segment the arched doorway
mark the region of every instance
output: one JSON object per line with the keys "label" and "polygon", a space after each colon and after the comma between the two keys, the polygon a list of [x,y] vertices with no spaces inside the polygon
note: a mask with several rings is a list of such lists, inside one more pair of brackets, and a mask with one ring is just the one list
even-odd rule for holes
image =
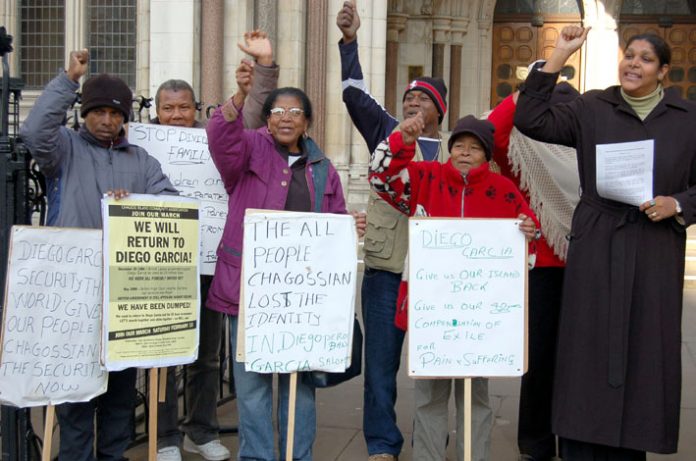
{"label": "arched doorway", "polygon": [[619,32],[621,49],[625,47],[626,41],[632,36],[639,33],[650,32],[661,36],[670,46],[672,50],[672,65],[665,82],[665,86],[678,88],[685,99],[696,101],[696,0],[624,0],[622,4]]}
{"label": "arched doorway", "polygon": [[[576,0],[498,0],[495,8],[493,30],[491,92],[491,107],[495,106],[503,99],[517,89],[518,85],[526,78],[526,70],[529,64],[536,60],[547,58],[553,49],[559,32],[565,25],[580,22],[582,15],[581,8]],[[577,88],[581,89],[581,52],[576,52],[569,60],[561,75]]]}

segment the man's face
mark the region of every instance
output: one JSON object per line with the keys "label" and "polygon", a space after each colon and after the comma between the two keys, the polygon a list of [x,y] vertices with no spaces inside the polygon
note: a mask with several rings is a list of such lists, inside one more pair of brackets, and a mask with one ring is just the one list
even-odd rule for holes
{"label": "man's face", "polygon": [[422,113],[424,122],[426,129],[436,127],[439,125],[439,114],[435,104],[428,94],[422,91],[414,90],[407,93],[404,98],[402,108],[403,118],[406,119],[415,116],[418,112]]}
{"label": "man's face", "polygon": [[161,90],[159,97],[159,102],[157,106],[156,111],[159,120],[162,125],[168,125],[186,127],[194,127],[196,112],[195,102],[190,91],[184,90],[179,91],[167,90]]}
{"label": "man's face", "polygon": [[91,110],[87,113],[84,119],[85,125],[88,131],[98,140],[104,142],[110,142],[117,138],[123,127],[124,121],[124,116],[122,112],[113,108],[106,106],[102,106]]}

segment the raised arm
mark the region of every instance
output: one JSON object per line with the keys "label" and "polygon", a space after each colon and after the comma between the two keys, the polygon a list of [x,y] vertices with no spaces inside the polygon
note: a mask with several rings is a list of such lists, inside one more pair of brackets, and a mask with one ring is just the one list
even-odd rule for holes
{"label": "raised arm", "polygon": [[541,70],[530,72],[520,91],[514,122],[515,126],[524,134],[539,141],[575,147],[580,128],[578,114],[582,113],[583,98],[579,97],[571,103],[551,106],[549,99],[558,78],[558,74],[569,57],[580,48],[586,39],[589,28],[585,29],[577,26],[565,26],[559,35],[554,51]]}
{"label": "raised arm", "polygon": [[360,21],[355,3],[351,1],[345,1],[337,16],[337,25],[341,31],[343,36],[339,44],[342,72],[343,99],[353,123],[366,141],[369,151],[373,152],[381,141],[385,139],[398,124],[398,120],[387,112],[370,94],[364,80],[358,54],[357,30],[360,26]]}
{"label": "raised arm", "polygon": [[211,156],[221,176],[227,192],[231,193],[242,174],[248,168],[255,132],[251,130],[244,131],[242,109],[245,98],[250,88],[252,79],[251,74],[252,70],[250,65],[246,62],[242,61],[236,72],[238,89],[234,96],[215,110],[206,128]]}
{"label": "raised arm", "polygon": [[495,127],[494,137],[493,158],[496,163],[500,168],[502,175],[508,177],[514,177],[508,157],[508,152],[510,136],[512,130],[516,106],[517,92],[507,97],[499,104],[495,107],[488,117],[488,119]]}
{"label": "raised arm", "polygon": [[263,104],[270,93],[277,88],[279,69],[278,65],[273,61],[273,52],[271,43],[266,32],[257,30],[244,34],[245,44],[239,43],[237,47],[254,58],[254,63],[247,61],[253,68],[253,82],[245,101],[244,112],[244,128],[258,128],[267,124],[262,112]]}
{"label": "raised arm", "polygon": [[69,61],[68,70],[54,78],[46,87],[37,100],[22,126],[20,133],[32,156],[46,176],[50,177],[58,174],[63,160],[69,149],[69,134],[63,126],[67,110],[76,100],[76,91],[79,87],[78,81],[87,71],[89,56],[88,49],[77,51],[71,51]]}

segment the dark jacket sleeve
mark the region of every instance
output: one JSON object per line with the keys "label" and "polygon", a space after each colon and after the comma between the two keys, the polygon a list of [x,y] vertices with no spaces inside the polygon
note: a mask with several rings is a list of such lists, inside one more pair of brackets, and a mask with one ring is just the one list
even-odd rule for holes
{"label": "dark jacket sleeve", "polygon": [[160,162],[156,158],[146,153],[146,189],[145,193],[150,194],[180,195],[178,191],[171,183],[168,177],[163,173]]}
{"label": "dark jacket sleeve", "polygon": [[391,115],[370,95],[364,80],[359,60],[357,39],[350,43],[346,44],[341,40],[338,44],[341,58],[343,99],[353,123],[365,140],[369,151],[374,152],[380,142],[386,138],[398,124],[398,120]]}
{"label": "dark jacket sleeve", "polygon": [[583,113],[584,100],[582,95],[570,104],[560,104],[550,105],[549,99],[555,86],[559,73],[547,73],[540,71],[532,71],[520,89],[514,121],[515,126],[524,134],[538,141],[555,144],[559,144],[571,147],[576,147],[580,131],[580,123],[578,115]]}
{"label": "dark jacket sleeve", "polygon": [[24,142],[31,152],[32,158],[36,161],[44,175],[52,177],[60,172],[61,165],[70,147],[70,138],[63,124],[67,111],[77,97],[75,91],[79,88],[79,84],[69,79],[65,73],[61,72],[57,77],[50,81],[35,103],[20,130],[20,134]]}
{"label": "dark jacket sleeve", "polygon": [[232,122],[226,122],[220,108],[216,108],[206,128],[210,152],[214,163],[218,170],[226,190],[230,194],[245,171],[249,168],[250,153],[255,131],[243,129],[243,108],[237,119]]}
{"label": "dark jacket sleeve", "polygon": [[244,105],[244,127],[248,129],[255,129],[267,124],[262,112],[264,102],[270,93],[277,88],[279,70],[279,66],[274,63],[270,66],[264,66],[259,64],[255,64],[254,69],[254,78],[251,91],[246,97]]}

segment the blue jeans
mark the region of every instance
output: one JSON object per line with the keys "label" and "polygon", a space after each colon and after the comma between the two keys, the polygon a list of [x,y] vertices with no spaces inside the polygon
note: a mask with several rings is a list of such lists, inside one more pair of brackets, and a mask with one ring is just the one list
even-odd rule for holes
{"label": "blue jeans", "polygon": [[[245,371],[245,364],[233,360],[233,372],[237,396],[236,400],[239,414],[239,451],[237,459],[241,461],[277,461],[274,448],[273,407],[273,374],[264,374]],[[312,448],[316,433],[316,421],[315,390],[306,373],[299,373],[297,383],[293,460],[312,461]],[[278,419],[279,443],[280,459],[285,459],[288,411],[289,383],[289,374],[279,374]],[[238,317],[234,316],[230,318],[231,335],[231,358],[236,358],[237,329]]]}
{"label": "blue jeans", "polygon": [[[133,431],[133,422],[135,399],[136,368],[129,368],[122,371],[109,373],[107,392],[87,402],[67,403],[55,406],[60,429],[59,461],[124,461],[123,454],[130,444]],[[97,431],[96,458],[93,449],[95,436],[94,425],[95,410],[97,419],[96,427]]]}
{"label": "blue jeans", "polygon": [[394,408],[397,396],[396,377],[400,364],[401,352],[405,333],[397,328],[394,323],[398,291],[401,275],[385,271],[365,268],[361,296],[365,343],[364,404],[363,430],[369,455],[385,453],[398,456],[403,444],[403,437],[396,423],[396,414]]}

